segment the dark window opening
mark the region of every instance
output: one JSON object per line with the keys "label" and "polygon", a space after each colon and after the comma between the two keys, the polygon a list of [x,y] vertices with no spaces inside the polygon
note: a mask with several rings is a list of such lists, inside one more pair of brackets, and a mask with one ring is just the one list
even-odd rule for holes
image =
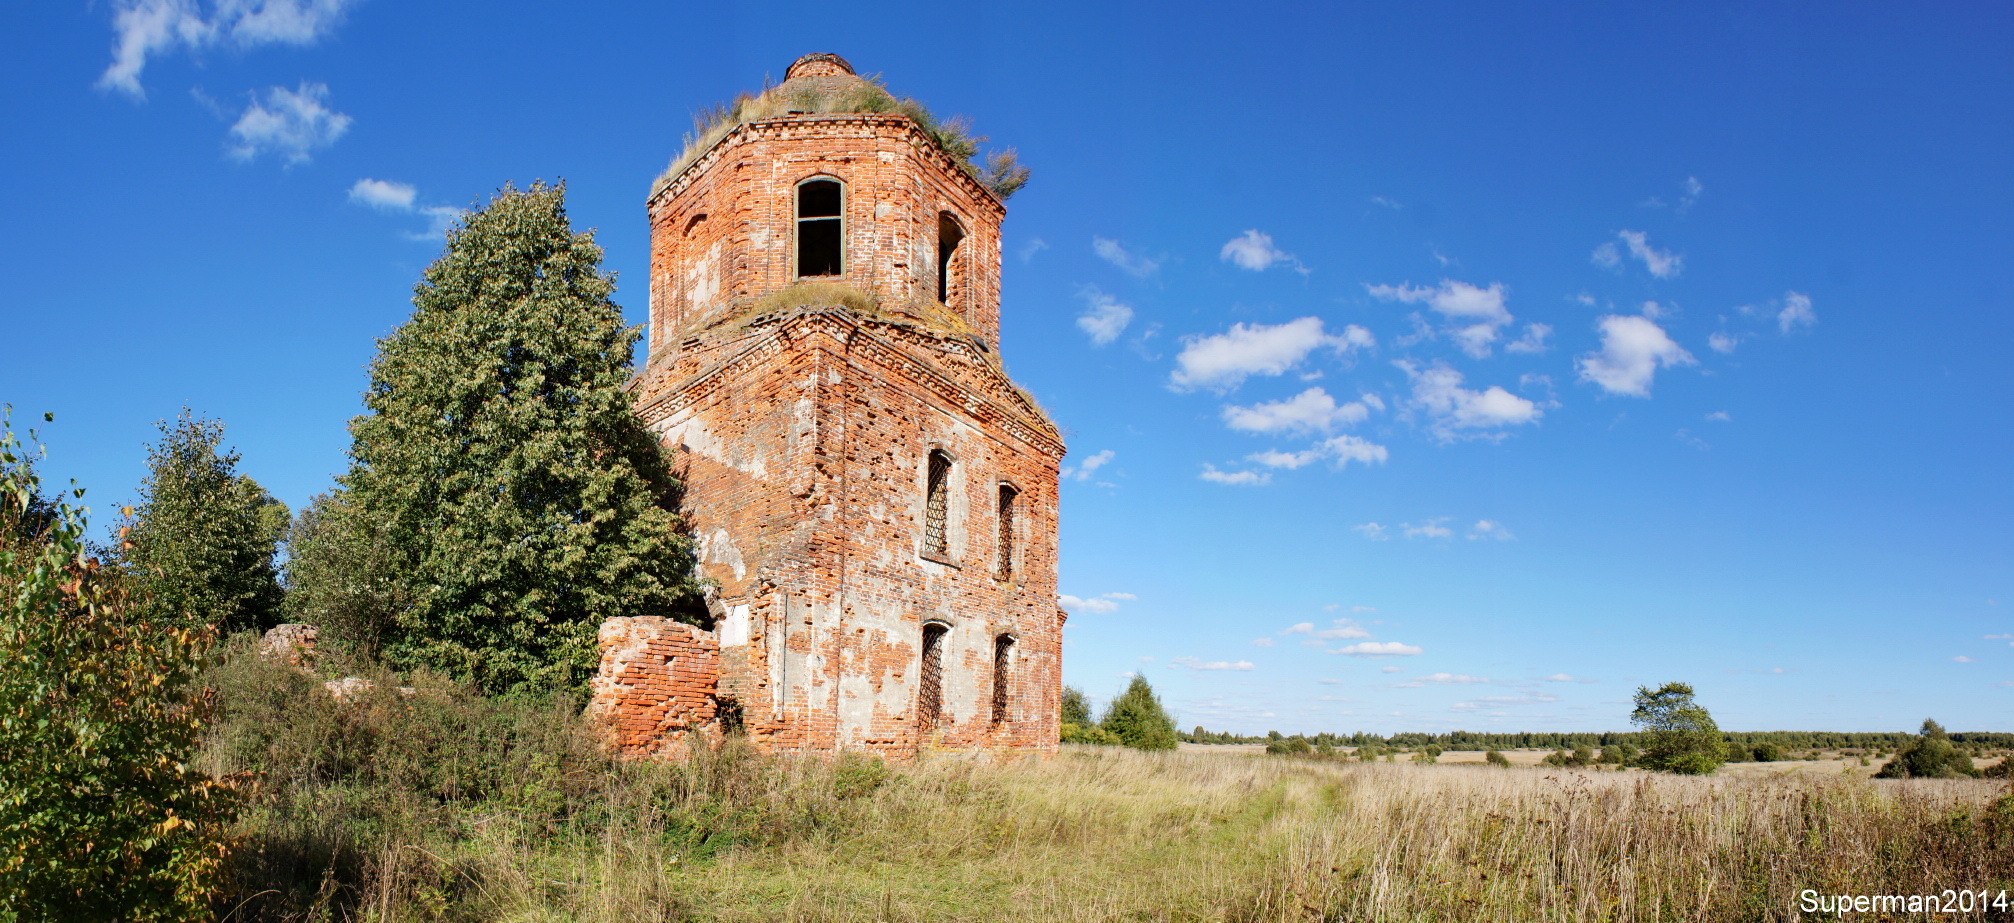
{"label": "dark window opening", "polygon": [[948,556],[948,479],[952,461],[944,452],[933,450],[929,456],[926,501],[926,514],[924,544],[924,554],[930,557],[943,558]]}
{"label": "dark window opening", "polygon": [[1015,546],[1015,509],[1018,491],[1010,485],[1002,484],[999,488],[998,515],[998,559],[996,571],[998,579],[1006,580],[1013,576],[1013,561]]}
{"label": "dark window opening", "polygon": [[826,276],[841,275],[843,268],[843,222],[842,211],[843,189],[842,184],[832,180],[812,180],[798,185],[797,220],[797,275],[802,276]]}
{"label": "dark window opening", "polygon": [[943,640],[947,630],[946,626],[932,623],[924,625],[922,639],[922,651],[918,700],[918,720],[920,728],[926,732],[939,726],[942,715],[942,684]]}
{"label": "dark window opening", "polygon": [[940,214],[940,224],[938,236],[937,265],[937,294],[940,301],[948,305],[952,302],[951,278],[951,268],[955,252],[965,235],[962,229],[951,215],[947,212]]}
{"label": "dark window opening", "polygon": [[997,725],[1005,723],[1008,717],[1009,687],[1009,669],[1013,639],[1004,633],[996,638],[994,652],[992,696],[992,724]]}

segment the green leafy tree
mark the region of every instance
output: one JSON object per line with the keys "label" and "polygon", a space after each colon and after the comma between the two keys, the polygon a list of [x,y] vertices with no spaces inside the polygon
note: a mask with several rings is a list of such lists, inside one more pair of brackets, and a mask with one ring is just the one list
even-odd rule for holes
{"label": "green leafy tree", "polygon": [[152,617],[179,621],[194,626],[211,626],[222,632],[265,629],[278,622],[283,597],[274,560],[288,518],[287,508],[253,480],[237,472],[239,453],[219,451],[224,429],[222,422],[195,417],[185,409],[174,422],[160,422],[161,439],[148,448],[149,471],[140,488],[140,498],[129,526],[130,547],[120,555]]}
{"label": "green leafy tree", "polygon": [[1083,692],[1075,687],[1065,686],[1061,696],[1060,718],[1062,723],[1089,726],[1093,724],[1090,705]]}
{"label": "green leafy tree", "polygon": [[406,583],[394,573],[392,549],[381,525],[358,509],[345,490],[317,495],[295,518],[287,533],[286,594],[284,613],[290,621],[314,624],[321,630],[321,642],[358,654],[375,656],[408,598]]}
{"label": "green leafy tree", "polygon": [[1639,763],[1647,768],[1679,774],[1698,775],[1713,773],[1724,760],[1726,753],[1721,733],[1706,709],[1695,702],[1693,688],[1685,683],[1671,682],[1655,690],[1640,686],[1635,696],[1631,721],[1641,729],[1645,749]]}
{"label": "green leafy tree", "polygon": [[596,629],[611,616],[694,613],[689,544],[677,531],[675,482],[655,440],[634,417],[624,386],[638,330],[625,326],[591,234],[572,232],[563,206],[563,187],[536,184],[524,192],[507,187],[448,233],[446,249],[416,287],[412,318],[379,344],[363,415],[353,422],[352,470],[341,480],[348,499],[383,543],[399,603],[383,630],[383,655],[394,667],[429,667],[490,692],[535,695],[583,686],[596,661]]}
{"label": "green leafy tree", "polygon": [[1115,736],[1125,745],[1144,750],[1172,750],[1176,748],[1178,737],[1173,721],[1144,677],[1135,676],[1124,691],[1110,703],[1100,723],[1101,727]]}
{"label": "green leafy tree", "polygon": [[83,513],[60,501],[41,522],[27,521],[40,486],[11,427],[0,423],[0,768],[0,920],[188,920],[208,918],[233,840],[228,831],[240,801],[234,788],[191,768],[206,715],[192,682],[204,664],[208,632],[185,623],[154,620],[129,594],[132,582],[87,556]]}
{"label": "green leafy tree", "polygon": [[1874,774],[1878,778],[1949,778],[1980,775],[1970,757],[1956,748],[1943,727],[1933,720],[1926,719],[1917,737],[1899,749],[1895,757]]}

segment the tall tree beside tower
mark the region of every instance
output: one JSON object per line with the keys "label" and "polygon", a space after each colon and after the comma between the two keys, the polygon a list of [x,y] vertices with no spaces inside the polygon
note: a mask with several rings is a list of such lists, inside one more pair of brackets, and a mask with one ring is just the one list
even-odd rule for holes
{"label": "tall tree beside tower", "polygon": [[572,232],[564,210],[563,187],[537,184],[522,192],[508,186],[449,232],[445,251],[416,286],[412,319],[380,342],[363,415],[353,422],[352,468],[342,480],[349,511],[381,536],[401,604],[385,627],[381,651],[392,666],[432,668],[495,693],[530,694],[579,687],[593,670],[597,626],[611,616],[672,613],[691,593],[690,556],[673,512],[677,486],[654,439],[633,416],[624,387],[638,330],[625,326],[591,234]]}

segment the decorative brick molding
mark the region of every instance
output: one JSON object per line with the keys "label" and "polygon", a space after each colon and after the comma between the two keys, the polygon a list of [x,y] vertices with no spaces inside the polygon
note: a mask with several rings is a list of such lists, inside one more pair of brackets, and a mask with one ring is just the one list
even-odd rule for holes
{"label": "decorative brick molding", "polygon": [[616,750],[626,756],[655,755],[676,747],[691,733],[717,734],[714,724],[718,709],[719,648],[715,634],[662,616],[609,618],[599,629],[600,667],[592,682],[588,712],[610,730]]}

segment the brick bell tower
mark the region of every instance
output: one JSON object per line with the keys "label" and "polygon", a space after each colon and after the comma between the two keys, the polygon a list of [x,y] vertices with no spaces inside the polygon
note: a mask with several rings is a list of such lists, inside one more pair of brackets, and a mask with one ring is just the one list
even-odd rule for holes
{"label": "brick bell tower", "polygon": [[[626,749],[638,750],[701,722],[713,706],[766,750],[793,752],[871,751],[902,759],[931,748],[1052,752],[1057,749],[1061,624],[1056,592],[1058,469],[1066,448],[1055,425],[1006,375],[998,355],[1001,199],[898,104],[835,54],[810,54],[791,64],[782,83],[736,105],[661,178],[647,202],[652,236],[650,359],[634,384],[636,412],[663,441],[686,485],[684,516],[695,540],[716,626],[654,649],[623,627],[603,630],[606,647],[657,651],[662,679],[622,687],[664,702],[617,722]],[[693,692],[716,669],[712,703]]]}

